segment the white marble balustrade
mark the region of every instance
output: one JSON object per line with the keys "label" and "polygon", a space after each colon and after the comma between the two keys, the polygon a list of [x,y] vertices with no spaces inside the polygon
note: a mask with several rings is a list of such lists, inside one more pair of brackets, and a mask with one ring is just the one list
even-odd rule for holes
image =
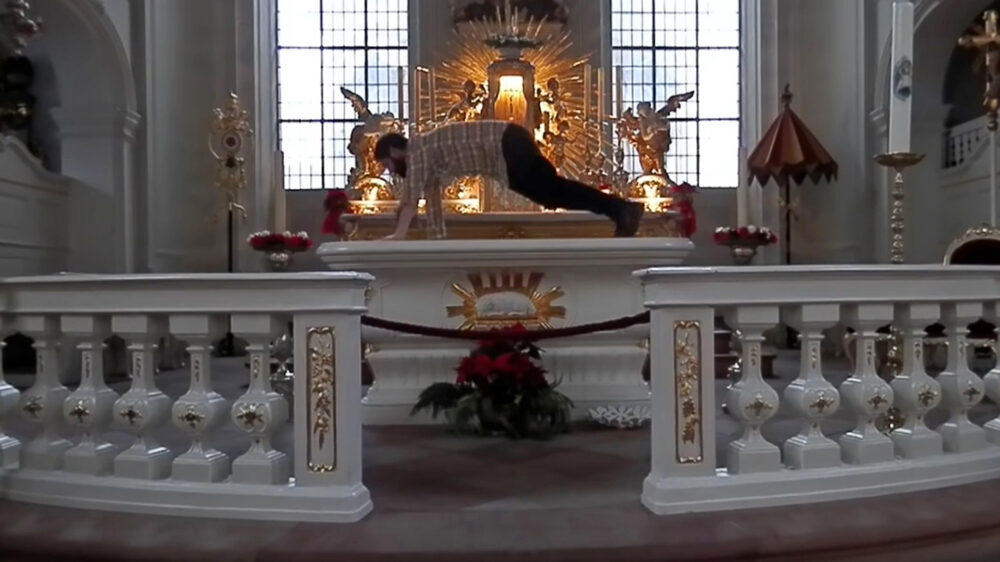
{"label": "white marble balustrade", "polygon": [[[967,414],[986,397],[1000,403],[1000,366],[982,377],[970,370],[967,325],[981,318],[996,325],[1000,300],[1000,267],[928,266],[792,267],[774,268],[657,268],[636,272],[643,283],[645,304],[651,311],[651,383],[653,408],[651,472],[643,484],[642,503],[654,513],[663,514],[805,503],[917,491],[1000,478],[1000,417],[979,426]],[[728,444],[717,444],[713,319],[720,314],[742,334],[743,372],[726,395],[729,413],[743,425],[743,434]],[[780,323],[794,327],[800,334],[802,351],[798,377],[780,395],[760,375],[760,348],[766,332]],[[825,378],[820,350],[825,331],[840,324],[856,329],[854,369],[838,388]],[[876,374],[876,329],[891,324],[903,334],[903,368],[891,382]],[[925,371],[924,328],[938,321],[946,327],[949,357],[946,369],[934,378]],[[801,431],[783,442],[769,443],[760,430],[783,407],[801,418]],[[823,425],[839,409],[851,414],[853,428],[831,435]],[[894,406],[906,420],[889,434],[880,431],[878,421]],[[926,414],[939,408],[947,421],[932,429],[925,422]]]}
{"label": "white marble balustrade", "polygon": [[[34,338],[37,364],[32,386],[21,393],[5,382],[0,370],[0,420],[18,414],[36,430],[20,436],[5,433],[0,423],[0,498],[62,506],[177,515],[254,519],[351,522],[362,519],[373,507],[361,478],[360,321],[371,276],[351,272],[294,274],[93,276],[81,275],[0,279],[0,337],[18,331]],[[229,331],[248,342],[247,391],[231,402],[212,389],[211,347]],[[270,346],[291,321],[295,332],[295,364],[301,366],[295,381],[295,419],[290,421],[287,401],[269,387]],[[157,388],[155,353],[167,334],[186,344],[190,377],[189,390],[175,401]],[[103,344],[113,333],[127,341],[131,384],[121,396],[105,383]],[[234,458],[210,447],[213,432],[234,428],[247,434],[249,447]],[[79,352],[80,383],[72,392],[61,383],[60,346],[69,346]],[[191,446],[179,455],[157,442],[153,434],[170,428],[187,436]],[[291,422],[294,452],[288,455],[272,448],[271,435]],[[110,430],[128,433],[128,447],[114,447],[106,436]]]}

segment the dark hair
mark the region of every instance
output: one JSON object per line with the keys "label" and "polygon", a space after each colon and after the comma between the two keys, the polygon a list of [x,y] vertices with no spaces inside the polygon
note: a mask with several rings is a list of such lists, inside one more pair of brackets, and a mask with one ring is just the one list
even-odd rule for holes
{"label": "dark hair", "polygon": [[376,160],[382,160],[390,157],[390,149],[394,148],[400,150],[404,150],[408,147],[408,142],[407,138],[400,134],[396,133],[387,133],[378,140],[375,146],[374,156]]}

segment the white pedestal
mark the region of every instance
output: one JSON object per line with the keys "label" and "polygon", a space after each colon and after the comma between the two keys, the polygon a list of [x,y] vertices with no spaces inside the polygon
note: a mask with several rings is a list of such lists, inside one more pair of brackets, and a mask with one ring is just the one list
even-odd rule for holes
{"label": "white pedestal", "polygon": [[[430,327],[479,329],[520,322],[530,329],[550,326],[556,328],[611,320],[643,312],[640,284],[631,274],[639,268],[678,265],[695,249],[690,240],[667,238],[610,239],[451,240],[347,242],[324,244],[317,253],[332,270],[371,272],[377,279],[368,303],[370,316]],[[649,390],[641,375],[649,329],[645,324],[623,330],[541,342],[544,366],[560,384],[559,389],[575,402],[574,417],[584,417],[587,409],[600,405],[649,405]],[[456,365],[477,342],[422,337],[366,328],[362,333],[376,381],[362,402],[366,425],[428,423],[429,417],[410,417],[410,411],[420,391],[435,382],[454,381]]]}

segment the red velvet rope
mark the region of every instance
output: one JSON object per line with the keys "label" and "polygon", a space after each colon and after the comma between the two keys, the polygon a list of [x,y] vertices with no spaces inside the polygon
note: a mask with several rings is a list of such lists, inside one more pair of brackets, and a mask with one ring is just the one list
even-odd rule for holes
{"label": "red velvet rope", "polygon": [[[428,337],[476,341],[509,339],[511,334],[501,331],[478,331],[437,328],[393,321],[369,316],[362,316],[361,321],[364,326],[397,332]],[[570,337],[600,332],[620,330],[641,324],[649,323],[651,314],[647,311],[636,315],[606,321],[556,329],[549,329],[529,330],[517,335],[518,340],[533,341]]]}

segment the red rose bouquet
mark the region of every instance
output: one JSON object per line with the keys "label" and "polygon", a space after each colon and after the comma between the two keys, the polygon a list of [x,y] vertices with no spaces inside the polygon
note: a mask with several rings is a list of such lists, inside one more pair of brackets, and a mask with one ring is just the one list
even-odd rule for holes
{"label": "red rose bouquet", "polygon": [[675,184],[670,187],[670,194],[674,201],[672,206],[680,215],[681,230],[684,237],[691,238],[697,231],[697,216],[694,208],[692,195],[698,192],[696,188],[687,183]]}
{"label": "red rose bouquet", "polygon": [[514,327],[492,332],[501,336],[482,341],[456,368],[457,375],[455,383],[436,383],[425,389],[420,395],[412,415],[429,408],[435,418],[443,411],[458,432],[493,435],[504,434],[516,439],[522,437],[545,438],[568,428],[572,403],[569,399],[555,389],[556,385],[548,380],[546,372],[538,363],[541,353],[540,349],[524,337],[526,330],[519,325]]}
{"label": "red rose bouquet", "polygon": [[264,230],[250,235],[247,240],[252,249],[265,252],[299,252],[308,250],[313,247],[313,242],[305,231],[294,234],[290,232],[278,233]]}

